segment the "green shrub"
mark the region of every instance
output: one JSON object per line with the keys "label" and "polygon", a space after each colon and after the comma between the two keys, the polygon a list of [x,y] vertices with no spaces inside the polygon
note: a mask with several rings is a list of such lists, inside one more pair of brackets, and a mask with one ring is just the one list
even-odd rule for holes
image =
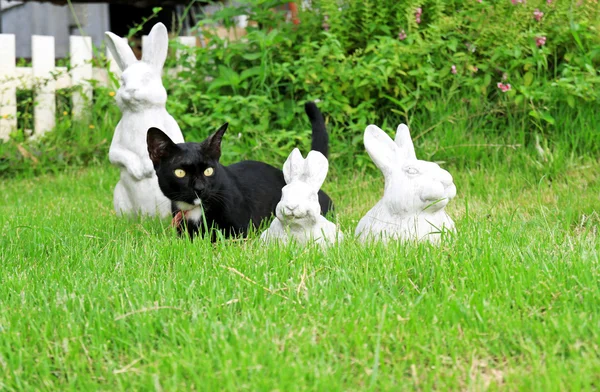
{"label": "green shrub", "polygon": [[[178,121],[187,140],[200,141],[227,120],[230,124],[223,160],[229,162],[249,158],[281,163],[293,146],[309,147],[310,127],[302,108],[304,101],[317,99],[329,125],[332,162],[362,168],[371,163],[362,146],[362,131],[371,122],[392,131],[400,122],[408,123],[425,157],[462,165],[473,160],[502,159],[500,150],[490,151],[487,146],[533,146],[537,138],[564,143],[565,149],[593,155],[600,151],[600,131],[596,115],[600,92],[600,8],[595,0],[566,1],[550,0],[428,0],[424,1],[372,0],[364,1],[312,0],[313,8],[299,12],[300,24],[286,22],[283,14],[272,9],[288,1],[266,0],[243,0],[239,6],[221,10],[198,25],[209,40],[208,47],[188,48],[184,71],[175,76],[164,76],[169,93],[168,109]],[[97,127],[92,133],[86,124],[72,125],[69,118],[59,120],[56,131],[40,143],[25,147],[46,163],[35,166],[15,143],[0,144],[0,176],[16,171],[33,173],[106,159],[110,138],[120,115],[113,100],[104,91],[94,103],[91,124]],[[254,23],[244,38],[232,41],[220,38],[209,29],[218,22],[231,27],[234,16],[247,14]],[[485,146],[468,152],[462,146]],[[168,66],[175,66],[176,59],[170,55]]]}
{"label": "green shrub", "polygon": [[57,91],[56,128],[38,140],[31,140],[26,130],[32,128],[33,123],[32,110],[33,106],[32,98],[19,101],[18,112],[19,129],[12,136],[10,141],[6,143],[0,142],[0,177],[13,176],[29,176],[49,172],[57,172],[68,168],[85,166],[96,163],[107,161],[107,156],[113,132],[120,117],[120,113],[111,94],[112,90],[96,86],[94,90],[94,100],[90,104],[90,115],[83,119],[77,120],[72,116],[71,107],[71,98],[74,88]]}
{"label": "green shrub", "polygon": [[[351,154],[361,145],[361,132],[369,122],[386,123],[392,128],[400,121],[422,125],[419,118],[444,119],[450,113],[467,115],[478,112],[487,113],[490,127],[501,132],[509,120],[525,116],[525,133],[541,132],[547,136],[563,130],[552,128],[555,113],[565,105],[577,110],[584,102],[598,103],[600,79],[596,71],[600,62],[600,10],[595,1],[572,2],[539,0],[513,4],[511,0],[495,1],[347,1],[329,0],[313,1],[313,9],[300,13],[300,25],[284,23],[282,14],[264,11],[266,1],[254,0],[233,9],[226,9],[203,23],[229,22],[236,14],[248,14],[260,27],[250,27],[245,39],[232,42],[210,35],[209,47],[194,49],[195,64],[192,71],[181,75],[187,84],[171,83],[170,107],[187,135],[200,139],[226,119],[232,122],[232,132],[244,130],[244,136],[260,145],[276,145],[281,156],[288,155],[289,129],[303,130],[302,138],[306,139],[309,125],[302,115],[301,101],[320,98],[322,110],[328,114],[334,142],[342,145],[332,150]],[[235,152],[236,156],[249,154],[243,142]],[[415,14],[418,7],[422,9],[419,24]],[[538,47],[535,40],[545,36],[545,42]]]}

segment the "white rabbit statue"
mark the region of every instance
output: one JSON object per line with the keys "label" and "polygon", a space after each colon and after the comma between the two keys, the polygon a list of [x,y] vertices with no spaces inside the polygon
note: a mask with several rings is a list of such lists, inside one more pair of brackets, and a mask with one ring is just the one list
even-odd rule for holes
{"label": "white rabbit statue", "polygon": [[385,185],[383,197],[360,221],[356,229],[356,235],[361,241],[374,240],[427,241],[435,244],[439,243],[441,230],[454,230],[454,223],[444,210],[449,201],[456,196],[456,189],[451,174],[434,163],[417,159],[409,130],[405,123],[397,127],[395,142],[382,130],[374,125],[369,125],[364,132],[364,145],[371,158],[384,175]]}
{"label": "white rabbit statue", "polygon": [[147,151],[146,138],[148,129],[152,127],[160,128],[177,144],[185,141],[177,123],[166,109],[167,94],[162,82],[162,69],[168,52],[168,35],[166,27],[161,23],[157,23],[152,29],[148,37],[148,44],[144,46],[142,60],[138,61],[131,49],[123,39],[110,32],[106,32],[108,48],[122,72],[121,85],[116,94],[116,101],[123,115],[116,128],[109,151],[109,159],[112,164],[121,167],[120,179],[114,190],[114,205],[117,215],[140,215],[165,217],[171,214],[171,203],[160,190],[155,172]]}
{"label": "white rabbit statue", "polygon": [[266,231],[261,235],[261,239],[266,242],[279,241],[286,243],[291,239],[303,244],[314,242],[322,246],[327,246],[343,239],[343,234],[338,230],[336,225],[322,216],[318,195],[319,190],[325,180],[328,170],[328,160],[323,154],[317,151],[310,151],[305,160],[296,147],[290,154],[283,167],[284,178],[287,185],[282,188],[282,197],[276,208],[276,217]]}

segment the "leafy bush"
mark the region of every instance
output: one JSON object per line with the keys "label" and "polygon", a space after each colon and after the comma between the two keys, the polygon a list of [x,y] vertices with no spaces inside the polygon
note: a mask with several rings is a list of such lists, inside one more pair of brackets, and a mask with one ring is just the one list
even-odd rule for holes
{"label": "leafy bush", "polygon": [[[300,24],[285,23],[282,15],[266,10],[274,1],[245,1],[240,7],[225,9],[204,22],[205,27],[220,22],[228,24],[235,15],[247,14],[256,24],[242,40],[230,41],[205,31],[211,45],[195,49],[193,70],[180,75],[187,83],[171,83],[170,106],[187,134],[199,139],[226,120],[231,121],[232,130],[244,130],[244,136],[261,144],[281,146],[280,155],[287,155],[291,129],[309,130],[300,103],[308,99],[321,99],[321,109],[328,114],[334,142],[341,145],[332,151],[351,153],[360,145],[362,129],[371,122],[395,126],[400,121],[421,125],[420,118],[442,121],[451,113],[467,116],[478,112],[485,113],[491,129],[502,130],[509,119],[524,118],[525,132],[553,133],[554,113],[565,104],[577,111],[584,102],[597,103],[600,92],[600,78],[596,71],[600,63],[600,8],[595,1],[574,2],[521,0],[401,1],[396,0],[356,1],[321,0],[312,2],[313,8],[300,13]],[[235,155],[249,155],[245,144],[241,144]]]}
{"label": "leafy bush", "polygon": [[68,168],[84,166],[105,161],[107,156],[113,132],[120,117],[120,113],[114,102],[114,92],[110,89],[95,86],[94,91],[94,100],[90,104],[90,115],[82,119],[76,119],[72,116],[71,107],[71,96],[75,88],[57,90],[57,102],[56,127],[42,138],[33,140],[29,137],[27,129],[31,128],[33,124],[32,108],[33,104],[30,92],[24,91],[20,94],[29,98],[19,100],[17,111],[18,131],[14,133],[8,143],[0,143],[0,176],[28,176],[48,172],[57,172]]}
{"label": "leafy bush", "polygon": [[[361,168],[371,163],[362,150],[362,131],[371,122],[392,130],[401,122],[408,122],[418,145],[426,156],[459,165],[475,160],[501,159],[501,147],[491,152],[489,146],[533,146],[538,139],[566,142],[566,149],[595,154],[599,153],[600,141],[596,111],[600,96],[600,10],[596,0],[565,1],[551,0],[409,0],[312,0],[312,9],[300,10],[298,24],[290,23],[275,7],[288,1],[274,0],[242,0],[237,7],[226,8],[199,23],[198,29],[210,43],[206,47],[186,48],[191,53],[177,64],[185,67],[178,75],[164,75],[169,94],[168,109],[178,121],[188,141],[200,141],[227,120],[230,124],[223,160],[229,162],[249,158],[281,163],[294,145],[309,146],[310,127],[302,108],[303,101],[319,99],[330,129],[332,162]],[[16,142],[0,145],[0,173],[37,172],[106,159],[110,138],[120,114],[108,92],[100,89],[90,123],[72,124],[69,116],[60,117],[56,131],[37,144],[19,145],[26,138],[21,132]],[[248,15],[252,22],[244,37],[234,40],[219,38],[212,27],[219,23],[230,27],[237,15]],[[586,134],[572,124],[585,124]],[[177,61],[172,55],[167,66],[174,66]],[[477,146],[478,150],[465,151],[465,146]],[[31,156],[45,163],[36,165]]]}

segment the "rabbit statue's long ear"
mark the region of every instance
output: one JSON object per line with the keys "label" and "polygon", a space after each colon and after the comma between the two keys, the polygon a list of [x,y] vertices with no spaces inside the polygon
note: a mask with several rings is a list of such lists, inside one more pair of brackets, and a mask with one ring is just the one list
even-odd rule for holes
{"label": "rabbit statue's long ear", "polygon": [[401,153],[403,159],[416,160],[416,155],[414,147],[408,126],[404,124],[400,124],[397,129],[396,135],[395,142],[400,149]]}
{"label": "rabbit statue's long ear", "polygon": [[374,125],[369,125],[366,129],[364,135],[364,145],[369,155],[378,168],[386,175],[392,172],[393,168],[397,165],[399,149],[392,139],[382,130],[378,127]]}
{"label": "rabbit statue's long ear", "polygon": [[168,53],[168,34],[167,29],[164,24],[159,22],[152,28],[148,37],[147,46],[143,48],[142,61],[154,65],[157,69],[162,70]]}
{"label": "rabbit statue's long ear", "polygon": [[111,32],[105,32],[105,35],[107,38],[106,44],[121,71],[123,71],[129,66],[137,61],[135,55],[132,50],[127,43],[127,41]]}
{"label": "rabbit statue's long ear", "polygon": [[326,157],[321,153],[313,150],[309,152],[305,161],[305,182],[311,186],[317,191],[321,188],[327,176],[328,170],[328,161]]}
{"label": "rabbit statue's long ear", "polygon": [[294,148],[288,157],[284,164],[283,169],[284,177],[286,184],[291,183],[294,179],[298,179],[304,175],[305,160],[304,159],[298,148]]}

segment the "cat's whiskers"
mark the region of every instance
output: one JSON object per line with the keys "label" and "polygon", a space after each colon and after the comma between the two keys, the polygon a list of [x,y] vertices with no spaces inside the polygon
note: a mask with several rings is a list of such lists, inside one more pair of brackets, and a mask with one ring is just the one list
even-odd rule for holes
{"label": "cat's whiskers", "polygon": [[226,193],[222,193],[219,191],[215,191],[214,193],[210,195],[209,200],[214,201],[221,204],[222,205],[227,205],[231,200],[231,195],[230,195]]}

